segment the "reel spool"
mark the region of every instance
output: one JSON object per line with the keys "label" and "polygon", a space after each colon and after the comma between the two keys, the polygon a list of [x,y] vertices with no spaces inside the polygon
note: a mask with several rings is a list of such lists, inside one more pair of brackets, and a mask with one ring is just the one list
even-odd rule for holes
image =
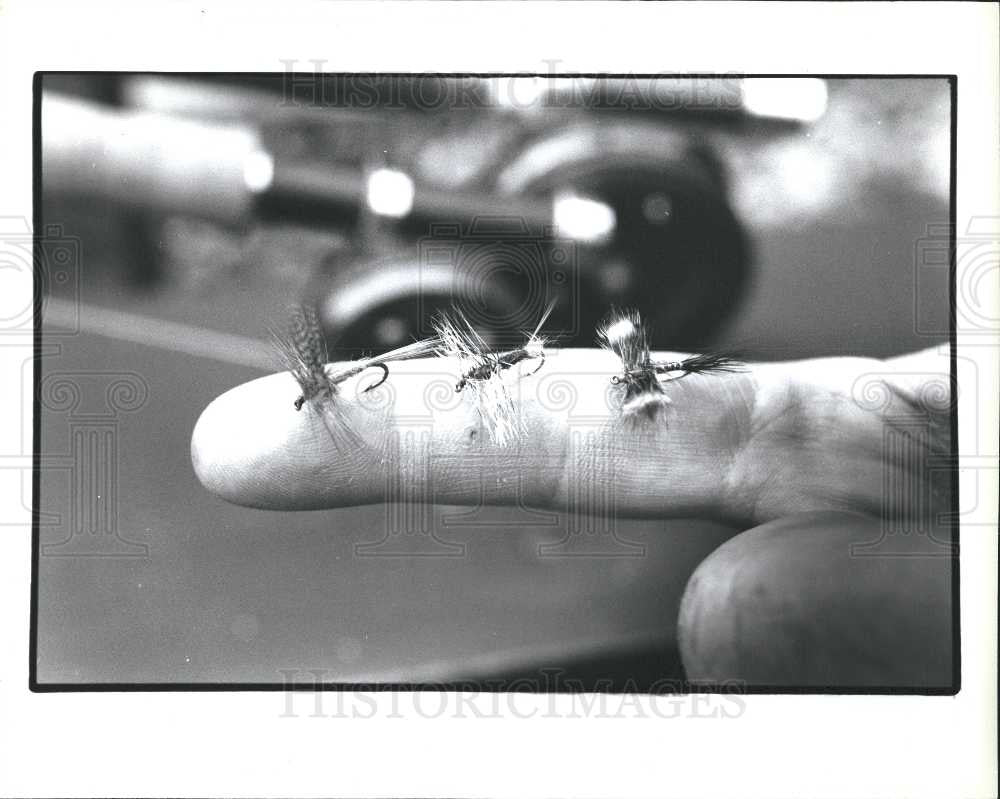
{"label": "reel spool", "polygon": [[318,308],[319,317],[331,354],[344,359],[387,350],[433,335],[432,321],[436,313],[459,307],[492,346],[502,346],[509,333],[523,327],[519,319],[526,318],[526,304],[516,281],[509,278],[510,255],[490,241],[481,243],[481,249],[469,248],[467,240],[459,244],[446,240],[443,247],[451,262],[442,259],[435,263],[425,255],[398,254],[382,256],[362,255],[346,265],[339,263],[319,278],[309,296],[319,297]]}
{"label": "reel spool", "polygon": [[749,281],[749,242],[728,202],[722,165],[710,150],[698,144],[689,134],[661,125],[631,122],[590,122],[566,127],[529,143],[496,177],[496,190],[504,195],[530,196],[570,194],[602,201],[614,210],[616,227],[608,239],[597,245],[578,243],[575,250],[580,289],[578,319],[582,330],[581,345],[592,345],[592,330],[612,305],[636,308],[654,323],[653,333],[658,345],[692,349],[712,338],[738,304]]}

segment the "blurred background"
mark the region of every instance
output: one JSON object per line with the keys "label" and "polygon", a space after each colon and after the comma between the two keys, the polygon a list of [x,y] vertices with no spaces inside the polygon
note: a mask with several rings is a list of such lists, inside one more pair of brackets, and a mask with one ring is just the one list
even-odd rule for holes
{"label": "blurred background", "polygon": [[295,303],[315,304],[334,359],[387,350],[426,334],[433,313],[456,304],[498,346],[532,327],[551,298],[558,302],[548,329],[560,331],[559,346],[593,346],[595,324],[614,306],[638,307],[651,324],[656,347],[666,349],[734,348],[764,361],[837,354],[888,356],[948,341],[950,89],[945,80],[532,78],[54,74],[41,77],[42,260],[35,274],[44,297],[37,679],[41,682],[282,682],[282,670],[317,670],[330,682],[528,679],[544,691],[561,679],[578,687],[639,688],[684,677],[673,639],[679,598],[694,566],[735,531],[707,521],[618,521],[613,529],[581,535],[568,515],[517,509],[435,507],[413,528],[390,506],[292,514],[232,507],[202,490],[190,467],[189,437],[201,409],[228,388],[280,368],[267,337]]}

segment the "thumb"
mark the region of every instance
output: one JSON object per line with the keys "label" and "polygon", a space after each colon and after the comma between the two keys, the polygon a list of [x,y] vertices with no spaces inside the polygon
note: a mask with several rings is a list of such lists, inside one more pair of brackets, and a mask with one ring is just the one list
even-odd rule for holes
{"label": "thumb", "polygon": [[755,687],[852,687],[953,691],[955,649],[952,634],[952,557],[946,532],[929,536],[914,532],[883,538],[882,520],[857,514],[824,512],[793,515],[750,529],[723,544],[694,571],[682,599],[678,628],[681,656],[690,681],[716,683],[737,680]]}

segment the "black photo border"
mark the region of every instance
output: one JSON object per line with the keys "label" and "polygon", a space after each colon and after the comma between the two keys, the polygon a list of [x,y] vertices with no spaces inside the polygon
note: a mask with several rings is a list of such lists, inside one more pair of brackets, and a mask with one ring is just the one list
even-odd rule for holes
{"label": "black photo border", "polygon": [[[951,579],[952,605],[952,685],[939,687],[861,686],[792,686],[664,682],[664,693],[761,694],[800,695],[902,695],[955,696],[961,689],[960,572],[957,372],[956,249],[958,75],[953,74],[915,73],[674,73],[581,73],[559,73],[558,78],[656,79],[769,78],[876,79],[947,79],[950,89],[949,312],[951,407],[951,539],[954,549]],[[41,414],[40,399],[43,293],[41,280],[34,279],[32,521],[28,686],[32,693],[120,692],[249,692],[298,690],[307,691],[467,691],[494,692],[523,690],[530,687],[525,680],[394,683],[308,683],[255,682],[41,683],[37,679],[39,567],[40,547],[40,474]],[[33,78],[32,135],[33,251],[36,268],[41,264],[44,226],[42,195],[42,132],[41,123],[42,83],[46,75],[163,75],[175,77],[217,77],[270,78],[280,74],[291,80],[316,78],[318,73],[274,72],[74,71],[35,71]],[[552,77],[544,73],[462,72],[390,72],[376,73],[322,73],[325,78],[511,78]],[[619,693],[623,691],[596,688],[595,692]]]}

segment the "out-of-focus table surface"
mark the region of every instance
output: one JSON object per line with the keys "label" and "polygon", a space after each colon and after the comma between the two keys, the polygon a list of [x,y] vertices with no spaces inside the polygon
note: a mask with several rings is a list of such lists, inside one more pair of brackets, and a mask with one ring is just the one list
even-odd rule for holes
{"label": "out-of-focus table surface", "polygon": [[[539,557],[538,546],[565,537],[566,515],[538,516],[523,510],[482,509],[471,522],[498,526],[443,525],[442,517],[469,509],[434,508],[434,528],[442,545],[425,536],[403,545],[421,556],[393,557],[399,541],[378,545],[389,527],[386,506],[303,513],[269,512],[232,506],[205,492],[192,473],[188,448],[190,432],[201,409],[220,392],[257,375],[255,371],[96,336],[52,336],[62,351],[44,360],[45,376],[88,370],[137,375],[148,385],[148,401],[138,410],[118,414],[117,530],[124,539],[148,545],[147,557],[61,557],[74,547],[57,545],[69,535],[70,473],[45,466],[45,457],[70,452],[75,419],[68,413],[45,411],[42,433],[42,509],[61,518],[42,520],[41,541],[51,546],[40,559],[38,674],[40,682],[281,682],[283,669],[323,669],[331,681],[398,681],[451,679],[509,671],[537,663],[558,667],[576,658],[669,644],[684,577],[727,533],[714,525],[620,521],[617,533],[643,548],[610,548],[610,557]],[[355,552],[356,544],[373,545],[365,556]]]}

